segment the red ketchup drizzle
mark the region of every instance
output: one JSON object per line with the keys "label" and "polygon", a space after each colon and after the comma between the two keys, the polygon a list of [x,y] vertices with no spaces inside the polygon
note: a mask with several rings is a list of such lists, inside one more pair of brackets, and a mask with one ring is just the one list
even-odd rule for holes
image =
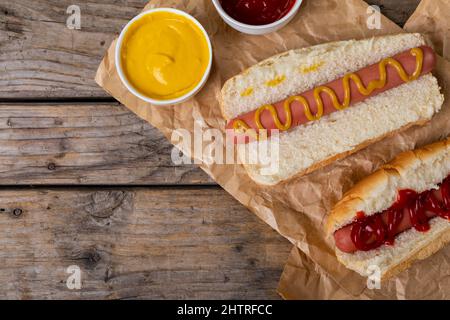
{"label": "red ketchup drizzle", "polygon": [[363,212],[358,212],[356,220],[353,224],[351,232],[351,239],[357,249],[361,251],[368,251],[379,247],[384,244],[393,245],[395,241],[396,232],[401,221],[402,221],[404,209],[408,212],[412,225],[418,232],[426,232],[430,229],[429,218],[426,214],[427,211],[431,212],[442,218],[450,220],[450,176],[445,179],[440,188],[442,197],[442,201],[436,198],[431,189],[420,194],[415,191],[407,189],[399,191],[397,200],[390,208],[385,211],[388,215],[387,223],[384,223],[381,216],[384,212],[370,216],[366,216]]}
{"label": "red ketchup drizzle", "polygon": [[226,13],[236,20],[240,21],[240,22],[252,25],[264,25],[272,23],[284,17],[292,8],[297,0],[219,0]]}
{"label": "red ketchup drizzle", "polygon": [[376,248],[380,246],[384,243],[386,235],[386,228],[379,214],[368,217],[362,212],[357,212],[357,220],[354,224],[352,228],[351,235],[352,240],[358,250],[364,251],[368,251]]}
{"label": "red ketchup drizzle", "polygon": [[397,209],[391,208],[393,209],[388,210],[388,220],[386,233],[384,241],[385,244],[393,245],[395,240],[396,232],[397,229],[401,222],[403,218],[403,210],[399,209]]}

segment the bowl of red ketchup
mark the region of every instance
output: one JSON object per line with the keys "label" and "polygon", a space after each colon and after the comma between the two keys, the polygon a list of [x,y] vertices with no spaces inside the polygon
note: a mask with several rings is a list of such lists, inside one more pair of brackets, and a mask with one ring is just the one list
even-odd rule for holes
{"label": "bowl of red ketchup", "polygon": [[291,21],[297,13],[303,0],[213,0],[213,4],[222,18],[228,25],[237,30],[246,34],[259,35],[270,33],[279,30]]}

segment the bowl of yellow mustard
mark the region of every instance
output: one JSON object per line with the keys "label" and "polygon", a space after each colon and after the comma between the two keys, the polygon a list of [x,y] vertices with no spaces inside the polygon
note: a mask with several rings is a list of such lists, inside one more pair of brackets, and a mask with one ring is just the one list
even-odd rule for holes
{"label": "bowl of yellow mustard", "polygon": [[143,100],[155,105],[171,105],[183,102],[189,99],[199,92],[208,79],[212,63],[212,48],[210,40],[206,31],[203,27],[194,17],[180,10],[168,8],[158,8],[143,12],[130,21],[123,29],[118,39],[115,54],[115,61],[119,76],[122,82],[131,93]]}

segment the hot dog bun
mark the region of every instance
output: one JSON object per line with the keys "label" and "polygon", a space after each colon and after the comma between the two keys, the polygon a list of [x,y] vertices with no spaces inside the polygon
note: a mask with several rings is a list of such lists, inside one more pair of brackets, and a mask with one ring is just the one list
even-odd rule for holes
{"label": "hot dog bun", "polygon": [[[260,162],[253,164],[244,164],[250,177],[258,183],[266,185],[273,185],[294,177],[308,173],[357,151],[376,141],[412,126],[428,122],[434,114],[440,110],[443,100],[437,80],[430,73],[410,82],[356,104],[351,108],[325,116],[317,121],[308,123],[280,133],[278,171],[274,174],[268,175],[263,171],[269,166]],[[351,72],[355,72],[363,68],[409,49],[425,45],[424,38],[418,34],[400,34],[357,41],[353,40],[326,44],[287,52],[264,61],[254,66],[226,82],[222,90],[221,101],[222,113],[226,119],[230,120],[266,104],[278,102],[292,95],[310,90],[317,86],[333,81]],[[237,149],[240,158],[245,159],[257,151],[259,142],[238,145]]]}
{"label": "hot dog bun", "polygon": [[[326,230],[330,235],[341,228],[355,221],[357,211],[363,211],[369,216],[389,208],[396,199],[398,190],[405,189],[411,189],[419,192],[434,189],[450,174],[450,137],[445,140],[414,151],[402,153],[393,161],[355,185],[333,209],[327,219]],[[368,251],[358,251],[354,253],[345,253],[336,248],[337,259],[346,266],[364,276],[371,265],[376,265],[380,268],[382,278],[386,279],[393,276],[409,267],[416,260],[425,259],[437,251],[450,241],[450,221],[437,217],[430,221],[431,229],[424,233],[419,232],[412,228],[402,233],[397,237],[393,246],[384,245],[376,249]]]}

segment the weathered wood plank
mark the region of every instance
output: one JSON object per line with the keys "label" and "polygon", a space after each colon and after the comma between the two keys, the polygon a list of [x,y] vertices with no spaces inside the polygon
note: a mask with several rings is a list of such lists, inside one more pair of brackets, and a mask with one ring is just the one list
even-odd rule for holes
{"label": "weathered wood plank", "polygon": [[[64,190],[36,189],[0,190],[0,259],[1,263],[0,282],[0,298],[62,298],[66,299],[81,298],[199,298],[256,299],[277,298],[275,289],[285,261],[291,248],[290,244],[244,208],[235,200],[217,187],[197,188],[152,189],[139,188],[109,189],[70,189]],[[82,289],[71,291],[66,288],[66,268],[77,264],[82,270]]]}
{"label": "weathered wood plank", "polygon": [[[104,97],[108,94],[97,86],[93,80],[97,67],[110,43],[128,20],[139,12],[147,1],[143,0],[128,1],[124,0],[109,1],[103,0],[94,2],[83,0],[75,1],[81,11],[81,30],[71,30],[67,28],[66,21],[69,16],[66,12],[67,8],[74,3],[70,0],[51,1],[47,0],[0,0],[0,99],[5,98],[90,97]],[[380,5],[383,13],[402,26],[420,1],[418,0],[370,0],[369,3]]]}
{"label": "weathered wood plank", "polygon": [[212,180],[201,170],[193,165],[175,166],[171,159],[172,146],[157,130],[122,106],[116,103],[92,104],[0,104],[0,185],[76,184],[81,185],[127,184],[138,185],[195,184],[213,184]]}

